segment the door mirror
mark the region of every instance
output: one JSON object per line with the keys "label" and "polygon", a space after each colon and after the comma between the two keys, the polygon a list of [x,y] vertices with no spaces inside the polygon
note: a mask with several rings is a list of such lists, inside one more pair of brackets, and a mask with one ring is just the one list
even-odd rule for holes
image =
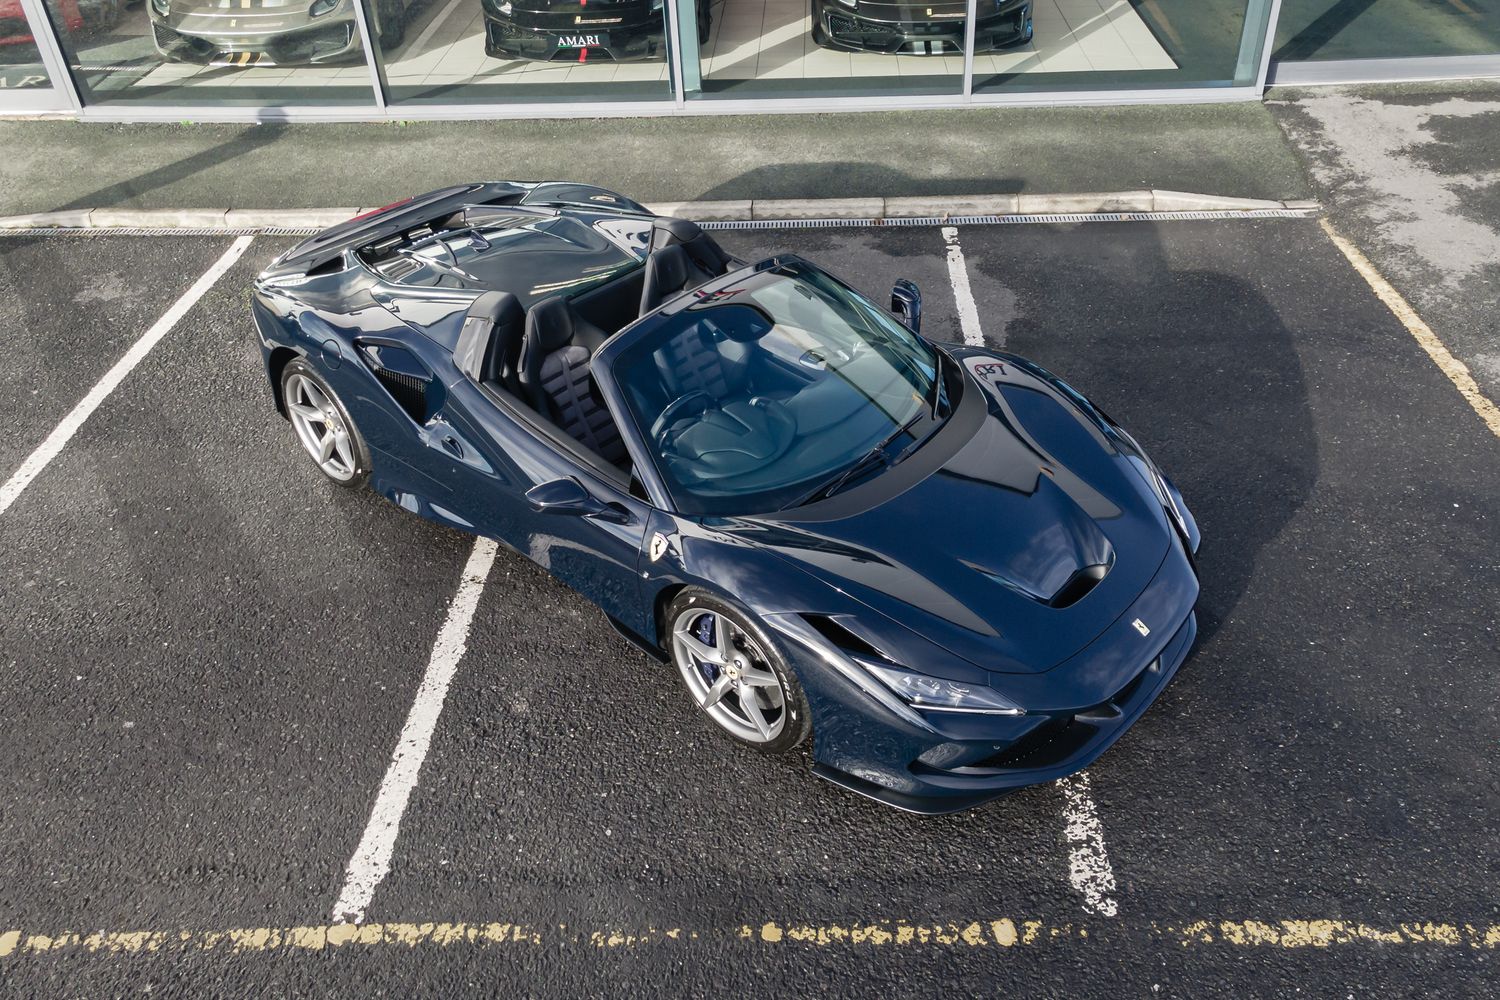
{"label": "door mirror", "polygon": [[618,504],[607,503],[593,496],[576,478],[570,477],[539,484],[526,492],[526,498],[533,509],[542,513],[595,517],[604,520],[623,522],[629,519],[629,513]]}
{"label": "door mirror", "polygon": [[903,324],[914,333],[920,334],[922,303],[921,293],[917,285],[908,279],[899,279],[893,287],[891,295],[891,311],[900,318]]}

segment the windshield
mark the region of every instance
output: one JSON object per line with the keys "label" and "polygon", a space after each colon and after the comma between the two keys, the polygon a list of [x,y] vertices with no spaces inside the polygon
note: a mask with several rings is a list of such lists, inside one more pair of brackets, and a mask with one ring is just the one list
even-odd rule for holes
{"label": "windshield", "polygon": [[678,509],[686,514],[751,514],[778,510],[857,481],[886,467],[937,426],[946,407],[936,351],[879,307],[821,270],[799,259],[731,278],[714,291],[699,291],[696,303],[665,316],[615,361],[612,375],[638,427],[651,443],[661,475]]}

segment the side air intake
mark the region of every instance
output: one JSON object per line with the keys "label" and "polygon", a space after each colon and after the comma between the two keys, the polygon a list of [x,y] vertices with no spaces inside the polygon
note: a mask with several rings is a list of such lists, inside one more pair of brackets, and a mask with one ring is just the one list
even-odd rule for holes
{"label": "side air intake", "polygon": [[427,381],[415,376],[387,370],[378,370],[374,373],[405,412],[417,423],[424,423],[427,417],[427,402],[426,397]]}

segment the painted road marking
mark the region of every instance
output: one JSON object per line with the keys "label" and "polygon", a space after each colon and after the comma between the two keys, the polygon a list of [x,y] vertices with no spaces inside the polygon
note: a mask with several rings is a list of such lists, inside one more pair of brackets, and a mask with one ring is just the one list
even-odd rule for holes
{"label": "painted road marking", "polygon": [[951,284],[954,292],[965,345],[982,346],[984,342],[977,309],[971,288],[964,255],[958,237],[958,228],[946,225],[941,231],[947,248],[947,265]]}
{"label": "painted road marking", "polygon": [[387,875],[404,810],[417,780],[454,674],[462,658],[478,601],[498,549],[493,539],[477,538],[462,573],[460,584],[434,644],[428,667],[410,710],[361,839],[347,867],[344,883],[332,913],[335,922],[362,923],[375,890]]}
{"label": "painted road marking", "polygon": [[101,404],[193,306],[240,257],[253,240],[253,236],[241,236],[225,252],[117,362],[64,418],[0,488],[0,515],[4,512],[59,453]]}
{"label": "painted road marking", "polygon": [[[1057,782],[1065,798],[1064,832],[1069,845],[1069,881],[1082,897],[1085,911],[1105,917],[1116,917],[1119,908],[1113,894],[1116,889],[1116,880],[1104,841],[1103,830],[1087,773],[1079,773]],[[983,346],[984,339],[956,226],[944,226],[941,231],[947,248],[947,266],[959,313],[964,342],[971,346]]]}
{"label": "painted road marking", "polygon": [[1113,895],[1116,889],[1116,880],[1105,845],[1102,824],[1091,791],[1091,781],[1087,772],[1079,772],[1057,782],[1064,795],[1065,836],[1069,844],[1069,881],[1082,897],[1085,911],[1107,917],[1115,917],[1119,911]]}
{"label": "painted road marking", "polygon": [[1424,922],[1379,926],[1344,920],[1201,920],[1183,924],[1089,925],[1003,918],[987,918],[937,923],[888,920],[842,924],[783,924],[775,922],[699,931],[681,927],[575,927],[564,924],[543,926],[507,923],[413,922],[237,928],[221,930],[159,930],[35,933],[17,930],[0,931],[0,960],[47,956],[182,954],[192,952],[264,953],[391,948],[584,947],[598,949],[631,949],[681,946],[704,940],[718,947],[735,944],[784,948],[1012,949],[1101,940],[1140,939],[1142,943],[1193,949],[1321,949],[1350,946],[1500,949],[1500,925]]}
{"label": "painted road marking", "polygon": [[1399,292],[1391,286],[1362,252],[1337,232],[1325,217],[1319,221],[1324,231],[1381,300],[1399,320],[1495,435],[1500,438],[1500,408],[1483,394],[1466,365],[1454,356]]}

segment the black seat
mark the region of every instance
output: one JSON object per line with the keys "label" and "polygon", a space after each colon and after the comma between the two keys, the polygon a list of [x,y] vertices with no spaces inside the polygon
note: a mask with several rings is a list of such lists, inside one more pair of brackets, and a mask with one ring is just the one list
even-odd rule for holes
{"label": "black seat", "polygon": [[665,301],[686,290],[697,287],[715,276],[697,266],[681,244],[673,244],[652,252],[646,261],[639,315],[644,315],[654,310]]}
{"label": "black seat", "polygon": [[490,291],[481,295],[471,304],[461,328],[454,352],[454,360],[459,369],[477,381],[495,381],[513,393],[519,393],[518,362],[525,326],[524,311],[514,294],[501,291]]}
{"label": "black seat", "polygon": [[592,380],[589,359],[609,334],[578,316],[564,297],[556,296],[534,304],[527,314],[521,351],[519,378],[522,398],[540,413],[547,416],[574,438],[614,465],[623,466],[627,461],[627,451],[618,431]]}
{"label": "black seat", "polygon": [[667,217],[658,217],[653,220],[653,228],[649,248],[653,253],[669,246],[681,246],[695,267],[712,277],[722,275],[729,270],[733,260],[700,226],[690,220]]}

